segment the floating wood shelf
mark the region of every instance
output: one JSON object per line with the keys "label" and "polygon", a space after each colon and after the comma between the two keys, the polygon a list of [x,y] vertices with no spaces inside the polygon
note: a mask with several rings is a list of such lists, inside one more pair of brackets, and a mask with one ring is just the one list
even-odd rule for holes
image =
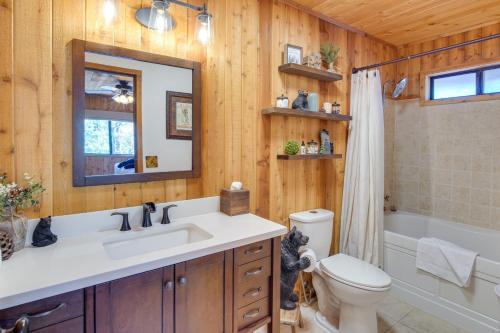
{"label": "floating wood shelf", "polygon": [[330,121],[348,121],[352,120],[352,117],[348,115],[336,114],[329,114],[321,112],[301,111],[296,109],[280,108],[276,107],[267,108],[262,110],[262,115],[276,115],[294,117],[301,117],[312,118]]}
{"label": "floating wood shelf", "polygon": [[342,158],[342,154],[316,154],[296,155],[288,155],[285,154],[281,155],[277,155],[278,160],[316,160],[335,159],[340,159]]}
{"label": "floating wood shelf", "polygon": [[340,74],[331,72],[324,70],[318,69],[304,65],[294,64],[284,64],[279,67],[279,71],[284,73],[297,75],[311,78],[323,81],[330,82],[342,80],[343,76]]}

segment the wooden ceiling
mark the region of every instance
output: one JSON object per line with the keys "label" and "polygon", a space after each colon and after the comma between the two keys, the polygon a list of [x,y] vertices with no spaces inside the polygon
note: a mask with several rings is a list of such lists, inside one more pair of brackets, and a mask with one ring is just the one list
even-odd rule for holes
{"label": "wooden ceiling", "polygon": [[360,30],[394,45],[400,45],[413,42],[419,42],[434,39],[500,22],[500,0],[285,0],[284,2],[311,10],[319,15]]}

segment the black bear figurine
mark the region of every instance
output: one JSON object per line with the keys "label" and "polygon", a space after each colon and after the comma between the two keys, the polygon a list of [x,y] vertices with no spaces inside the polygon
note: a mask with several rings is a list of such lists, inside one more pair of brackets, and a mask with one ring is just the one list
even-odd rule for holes
{"label": "black bear figurine", "polygon": [[294,101],[292,104],[292,109],[298,109],[302,111],[307,111],[309,107],[308,105],[308,101],[307,96],[308,98],[308,92],[304,90],[299,90],[298,92],[298,96]]}
{"label": "black bear figurine", "polygon": [[44,247],[52,244],[57,241],[57,235],[53,234],[51,230],[50,231],[51,225],[51,216],[45,218],[41,218],[35,229],[33,233],[32,241],[32,245],[36,247]]}
{"label": "black bear figurine", "polygon": [[300,258],[300,255],[298,251],[300,247],[305,245],[308,243],[309,237],[304,235],[294,227],[293,227],[291,231],[287,234],[281,242],[281,280],[280,289],[281,293],[280,298],[280,308],[286,310],[292,310],[296,308],[296,303],[299,299],[298,295],[293,292],[294,287],[300,271],[308,267],[312,264],[308,257]]}

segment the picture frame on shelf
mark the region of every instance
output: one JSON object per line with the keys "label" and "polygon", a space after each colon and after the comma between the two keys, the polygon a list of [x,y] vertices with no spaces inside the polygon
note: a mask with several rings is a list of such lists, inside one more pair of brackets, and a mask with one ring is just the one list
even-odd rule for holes
{"label": "picture frame on shelf", "polygon": [[302,47],[290,44],[285,44],[284,57],[284,64],[296,64],[300,65],[302,64],[303,56],[303,49]]}

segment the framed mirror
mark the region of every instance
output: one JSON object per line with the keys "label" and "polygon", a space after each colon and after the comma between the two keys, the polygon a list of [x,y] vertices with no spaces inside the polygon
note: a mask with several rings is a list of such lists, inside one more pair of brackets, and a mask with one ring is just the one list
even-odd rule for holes
{"label": "framed mirror", "polygon": [[76,187],[200,177],[201,168],[201,65],[197,62],[78,40],[72,41],[73,86],[73,183]]}

